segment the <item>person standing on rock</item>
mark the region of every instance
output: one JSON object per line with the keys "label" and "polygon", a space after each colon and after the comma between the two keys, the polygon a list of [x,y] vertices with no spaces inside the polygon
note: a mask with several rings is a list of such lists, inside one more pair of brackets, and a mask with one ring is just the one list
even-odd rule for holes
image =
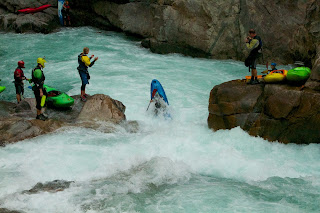
{"label": "person standing on rock", "polygon": [[18,66],[15,71],[14,74],[14,80],[16,91],[16,97],[18,104],[19,104],[24,93],[24,85],[23,80],[30,80],[26,78],[22,69],[23,68],[25,68],[24,63],[25,65],[24,61],[20,60],[22,61],[18,61]]}
{"label": "person standing on rock", "polygon": [[91,57],[86,56],[89,52],[89,48],[87,47],[85,47],[82,53],[78,55],[78,62],[79,66],[77,68],[78,71],[82,82],[81,91],[81,100],[85,102],[87,97],[87,95],[85,92],[86,83],[87,84],[89,84],[90,74],[89,76],[88,67],[90,67],[94,65],[94,64],[98,59],[98,57],[94,58],[94,59],[91,63],[90,61],[94,56],[95,55],[91,55]]}
{"label": "person standing on rock", "polygon": [[256,68],[257,60],[260,56],[262,53],[262,41],[260,37],[256,35],[256,33],[254,29],[250,29],[249,31],[249,35],[245,40],[247,48],[250,50],[250,53],[245,62],[246,66],[248,66],[251,71],[251,80],[247,83],[250,84],[259,84],[259,82],[257,78],[257,72]]}
{"label": "person standing on rock", "polygon": [[35,85],[31,88],[34,92],[35,97],[36,101],[36,105],[37,113],[36,119],[45,120],[47,120],[48,117],[43,114],[44,109],[43,109],[45,101],[45,99],[47,95],[46,91],[43,87],[45,79],[45,76],[43,72],[43,68],[45,67],[44,63],[46,63],[45,59],[43,58],[38,58],[37,61],[37,65],[32,71],[32,78],[30,82],[33,82],[34,84]]}
{"label": "person standing on rock", "polygon": [[71,26],[70,15],[70,8],[69,3],[67,0],[63,5],[63,7],[61,11],[63,16],[64,23],[64,27],[65,25],[66,27],[68,22],[68,26]]}

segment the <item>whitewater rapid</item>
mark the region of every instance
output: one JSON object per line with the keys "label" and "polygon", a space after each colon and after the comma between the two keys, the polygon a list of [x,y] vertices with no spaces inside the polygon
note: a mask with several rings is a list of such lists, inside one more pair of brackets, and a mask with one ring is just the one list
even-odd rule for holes
{"label": "whitewater rapid", "polygon": [[[7,87],[6,92],[0,94],[1,100],[15,101],[14,85],[11,83],[16,62],[23,59],[26,65],[25,74],[29,76],[38,57],[46,56],[47,63],[45,68],[46,84],[73,95],[79,94],[81,84],[77,71],[77,56],[86,45],[90,48],[90,53],[100,58],[90,70],[91,79],[86,92],[92,94],[102,93],[122,102],[126,107],[126,119],[137,121],[139,125],[138,131],[133,133],[120,126],[114,126],[115,132],[109,133],[83,128],[63,128],[54,133],[37,137],[6,146],[0,149],[0,207],[27,212],[273,212],[318,212],[320,197],[320,165],[319,160],[320,146],[316,144],[306,145],[271,143],[257,137],[251,137],[239,128],[214,132],[207,127],[209,93],[214,86],[229,80],[240,79],[249,74],[242,62],[228,60],[224,61],[192,58],[176,54],[164,55],[153,54],[147,49],[142,48],[139,41],[118,33],[101,31],[91,28],[69,28],[49,35],[35,34],[0,34],[1,41],[6,41],[6,45],[2,44],[1,83]],[[150,99],[150,84],[152,79],[158,79],[164,88],[168,97],[172,119],[156,118],[146,110]],[[74,181],[68,189],[53,193],[44,191],[33,194],[23,193],[38,183],[45,183],[56,180]],[[33,97],[32,92],[26,88],[25,97]],[[266,69],[261,65],[258,71]]]}

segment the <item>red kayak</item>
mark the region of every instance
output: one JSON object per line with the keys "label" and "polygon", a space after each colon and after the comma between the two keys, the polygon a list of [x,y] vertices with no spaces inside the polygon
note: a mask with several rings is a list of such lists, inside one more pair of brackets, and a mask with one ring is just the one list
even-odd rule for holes
{"label": "red kayak", "polygon": [[18,12],[23,13],[33,13],[40,12],[52,6],[49,4],[45,5],[43,5],[37,8],[30,8],[22,9],[18,10]]}

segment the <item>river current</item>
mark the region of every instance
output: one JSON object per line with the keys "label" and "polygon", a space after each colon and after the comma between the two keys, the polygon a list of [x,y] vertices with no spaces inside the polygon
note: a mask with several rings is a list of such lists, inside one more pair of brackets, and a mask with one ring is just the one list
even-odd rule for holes
{"label": "river current", "polygon": [[[46,57],[47,62],[44,70],[46,77],[46,84],[72,95],[79,95],[81,83],[77,70],[77,56],[86,45],[91,49],[89,55],[93,54],[100,58],[90,70],[91,79],[86,91],[90,94],[102,93],[122,102],[126,107],[126,119],[139,122],[139,130],[133,133],[120,126],[115,126],[115,132],[109,133],[83,128],[63,128],[53,133],[26,140],[0,148],[0,208],[4,208],[26,212],[151,212],[319,212],[320,194],[320,144],[303,145],[271,143],[258,137],[252,137],[239,128],[214,132],[207,127],[209,93],[214,86],[233,79],[240,79],[249,74],[243,62],[202,59],[187,57],[177,54],[159,55],[141,47],[139,41],[119,33],[102,31],[92,28],[69,28],[48,35],[38,34],[20,34],[4,33],[0,34],[1,45],[0,84],[8,87],[0,96],[0,100],[15,101],[15,92],[12,80],[17,61],[25,60],[25,75],[29,77],[38,57]],[[146,111],[150,98],[150,84],[152,79],[158,79],[164,88],[170,104],[171,120],[155,117]],[[53,193],[44,191],[32,194],[22,192],[30,189],[38,183],[45,183],[55,180],[75,181],[67,189]],[[32,91],[26,87],[25,97],[33,97]],[[258,71],[266,69],[261,65]]]}

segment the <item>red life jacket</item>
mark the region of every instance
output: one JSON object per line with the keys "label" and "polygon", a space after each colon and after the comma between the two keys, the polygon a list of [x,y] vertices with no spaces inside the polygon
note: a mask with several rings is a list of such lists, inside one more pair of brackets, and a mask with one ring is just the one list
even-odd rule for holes
{"label": "red life jacket", "polygon": [[14,78],[16,82],[22,82],[25,76],[24,77],[24,73],[23,70],[19,67],[17,68],[16,69],[14,73]]}

